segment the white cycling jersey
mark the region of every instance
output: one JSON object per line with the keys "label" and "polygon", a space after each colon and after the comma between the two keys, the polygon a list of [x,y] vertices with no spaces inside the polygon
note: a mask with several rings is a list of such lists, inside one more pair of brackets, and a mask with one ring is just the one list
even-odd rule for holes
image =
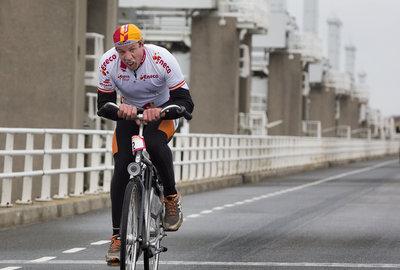
{"label": "white cycling jersey", "polygon": [[99,78],[98,91],[108,93],[113,92],[117,90],[122,97],[123,102],[138,107],[143,107],[147,105],[152,104],[159,106],[168,101],[170,96],[170,91],[180,88],[189,89],[185,81],[177,60],[169,51],[162,47],[150,44],[144,44],[144,56],[140,65],[136,71],[129,69],[121,60],[115,48],[111,49],[104,54],[101,59],[99,69]]}

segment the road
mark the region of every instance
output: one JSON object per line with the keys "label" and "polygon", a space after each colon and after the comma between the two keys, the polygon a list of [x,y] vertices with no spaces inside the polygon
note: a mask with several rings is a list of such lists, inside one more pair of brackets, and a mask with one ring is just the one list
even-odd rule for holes
{"label": "road", "polygon": [[[186,221],[178,232],[169,233],[163,242],[168,248],[168,252],[162,254],[160,269],[346,269],[400,269],[400,166],[397,160],[389,159],[380,159],[321,169],[272,179],[256,184],[241,186],[185,196],[182,203]],[[42,224],[37,224],[0,231],[0,270],[31,269],[111,269],[103,262],[111,231],[110,209],[106,209],[79,216],[60,219]]]}

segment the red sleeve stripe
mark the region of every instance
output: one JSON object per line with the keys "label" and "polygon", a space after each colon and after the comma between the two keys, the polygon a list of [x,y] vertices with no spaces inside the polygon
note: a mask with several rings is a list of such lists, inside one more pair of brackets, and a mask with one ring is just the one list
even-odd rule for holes
{"label": "red sleeve stripe", "polygon": [[168,88],[171,90],[174,90],[179,88],[183,86],[185,84],[185,80],[184,80],[180,82],[174,86]]}
{"label": "red sleeve stripe", "polygon": [[97,88],[97,91],[101,93],[108,93],[106,94],[112,93],[115,91],[113,90],[108,90]]}

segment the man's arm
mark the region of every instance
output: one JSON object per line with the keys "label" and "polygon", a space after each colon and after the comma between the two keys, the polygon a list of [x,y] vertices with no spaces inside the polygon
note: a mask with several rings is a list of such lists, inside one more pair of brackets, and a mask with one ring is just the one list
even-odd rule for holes
{"label": "man's arm", "polygon": [[106,91],[102,89],[98,89],[97,93],[98,93],[97,105],[98,113],[97,111],[98,116],[112,120],[116,121],[119,120],[118,113],[118,109],[108,110],[102,110],[100,113],[100,109],[108,102],[116,103],[116,99],[117,95],[115,91]]}
{"label": "man's arm", "polygon": [[[179,88],[174,90],[170,91],[170,97],[169,101],[165,103],[162,107],[163,107],[167,106],[171,104],[175,104],[181,106],[182,106],[190,113],[192,113],[194,108],[194,104],[191,97],[189,90],[183,88]],[[181,117],[175,112],[177,111],[169,111],[164,118],[167,119],[175,119]]]}

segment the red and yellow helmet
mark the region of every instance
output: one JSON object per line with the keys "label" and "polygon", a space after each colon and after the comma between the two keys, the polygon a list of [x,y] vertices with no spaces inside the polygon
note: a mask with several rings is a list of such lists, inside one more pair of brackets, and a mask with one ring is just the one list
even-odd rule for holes
{"label": "red and yellow helmet", "polygon": [[117,46],[123,46],[132,44],[143,40],[141,31],[136,25],[132,24],[126,24],[117,28],[114,33],[113,36],[114,45]]}

